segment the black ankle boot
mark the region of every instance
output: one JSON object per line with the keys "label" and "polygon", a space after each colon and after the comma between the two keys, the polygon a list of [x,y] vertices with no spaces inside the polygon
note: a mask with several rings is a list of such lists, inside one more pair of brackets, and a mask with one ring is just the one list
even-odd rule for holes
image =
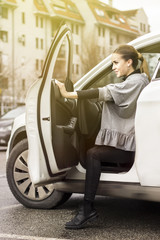
{"label": "black ankle boot", "polygon": [[84,204],[83,205],[79,210],[77,215],[70,221],[66,223],[65,228],[70,229],[80,229],[84,227],[89,221],[93,220],[98,217],[98,215],[96,211],[93,207],[93,203],[92,203],[88,201],[84,200]]}

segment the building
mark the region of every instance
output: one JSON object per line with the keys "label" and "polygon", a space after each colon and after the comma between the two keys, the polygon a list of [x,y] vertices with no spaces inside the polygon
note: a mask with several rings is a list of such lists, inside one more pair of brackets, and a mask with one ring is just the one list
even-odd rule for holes
{"label": "building", "polygon": [[[52,40],[60,24],[64,22],[71,28],[74,41],[73,66],[73,82],[75,82],[85,73],[106,56],[112,52],[117,45],[128,42],[133,39],[149,31],[148,19],[143,9],[139,9],[128,11],[121,11],[101,2],[98,0],[82,0],[80,1],[74,0],[0,0],[0,86],[1,92],[0,96],[1,106],[1,113],[17,104],[25,101],[26,92],[30,86],[41,73],[43,63]],[[58,60],[59,65],[63,64],[65,52],[65,43],[62,47],[62,53]]]}

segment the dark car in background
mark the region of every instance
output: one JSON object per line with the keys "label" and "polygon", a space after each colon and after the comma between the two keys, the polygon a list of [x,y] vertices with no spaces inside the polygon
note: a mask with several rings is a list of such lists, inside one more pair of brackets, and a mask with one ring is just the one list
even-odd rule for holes
{"label": "dark car in background", "polygon": [[5,146],[7,146],[10,136],[13,123],[14,119],[18,116],[25,112],[25,105],[20,105],[22,106],[19,106],[9,111],[5,114],[0,117],[0,145]]}

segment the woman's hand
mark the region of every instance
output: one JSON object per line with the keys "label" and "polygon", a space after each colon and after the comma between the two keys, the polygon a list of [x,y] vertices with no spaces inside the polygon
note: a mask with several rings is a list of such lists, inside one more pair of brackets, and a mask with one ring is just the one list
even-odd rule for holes
{"label": "woman's hand", "polygon": [[57,80],[55,80],[55,82],[59,88],[60,91],[62,96],[67,98],[67,94],[68,92],[66,90],[64,83],[61,82]]}
{"label": "woman's hand", "polygon": [[77,99],[78,97],[77,92],[67,92],[65,87],[64,83],[61,82],[55,79],[55,82],[59,88],[61,95],[65,98]]}

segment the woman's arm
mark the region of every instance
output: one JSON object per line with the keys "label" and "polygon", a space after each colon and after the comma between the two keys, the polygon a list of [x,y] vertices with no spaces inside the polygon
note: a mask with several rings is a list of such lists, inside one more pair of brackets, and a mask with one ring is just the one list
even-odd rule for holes
{"label": "woman's arm", "polygon": [[77,99],[78,97],[77,92],[67,92],[65,87],[64,83],[59,82],[61,81],[55,80],[55,82],[58,86],[62,96],[66,98]]}
{"label": "woman's arm", "polygon": [[55,80],[55,82],[58,86],[60,90],[62,96],[66,98],[77,99],[91,99],[98,98],[99,96],[99,91],[98,89],[94,89],[82,90],[75,92],[67,92],[65,87],[64,83],[62,83],[57,80]]}

